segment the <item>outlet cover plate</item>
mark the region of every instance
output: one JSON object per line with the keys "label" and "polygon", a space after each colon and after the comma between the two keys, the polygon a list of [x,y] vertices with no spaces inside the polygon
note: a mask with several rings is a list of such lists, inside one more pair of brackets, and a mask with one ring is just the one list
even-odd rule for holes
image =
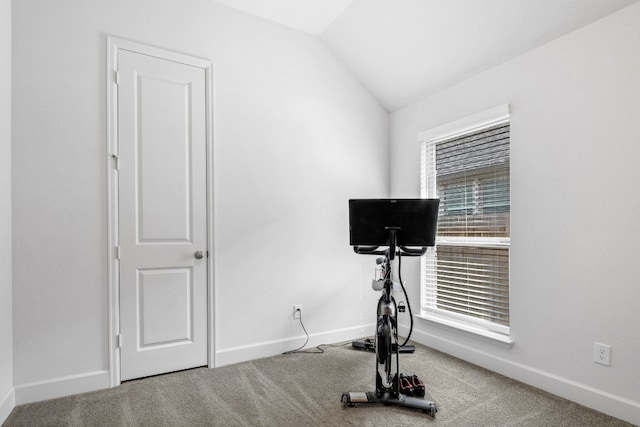
{"label": "outlet cover plate", "polygon": [[293,318],[294,320],[299,319],[301,318],[302,306],[301,304],[297,304],[299,305],[294,305],[293,310]]}
{"label": "outlet cover plate", "polygon": [[594,345],[594,362],[606,366],[610,366],[611,348],[609,345],[604,344],[596,342]]}

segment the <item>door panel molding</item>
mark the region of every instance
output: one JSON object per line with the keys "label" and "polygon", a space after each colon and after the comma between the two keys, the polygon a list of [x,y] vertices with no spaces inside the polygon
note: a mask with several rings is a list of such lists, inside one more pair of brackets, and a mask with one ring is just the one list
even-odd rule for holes
{"label": "door panel molding", "polygon": [[[138,313],[139,318],[137,319],[139,340],[136,344],[139,351],[162,347],[176,346],[192,342],[194,335],[194,318],[192,298],[194,292],[193,288],[192,267],[180,267],[178,268],[141,268],[137,270],[136,291],[137,295]],[[160,299],[162,295],[157,291],[163,291],[170,294],[175,304],[173,313],[168,314],[172,317],[167,318],[166,313],[154,310],[160,304],[153,304],[154,301]],[[173,276],[181,281],[181,287],[171,287],[163,279],[169,276]],[[153,324],[166,323],[165,327],[160,330],[152,329]],[[182,325],[179,320],[187,320]],[[174,322],[167,322],[167,320],[174,320]]]}
{"label": "door panel molding", "polygon": [[[205,76],[206,182],[206,249],[209,255],[205,260],[207,268],[207,363],[209,367],[216,367],[215,339],[215,307],[213,223],[213,115],[212,106],[213,66],[209,60],[111,36],[106,36],[107,54],[106,63],[107,119],[107,157],[106,161],[108,210],[107,215],[108,251],[109,331],[109,372],[110,386],[118,386],[121,381],[120,350],[120,254],[118,204],[119,171],[118,116],[118,52],[127,51],[171,61],[202,69]],[[172,234],[159,237],[157,224],[151,231],[138,230],[136,238],[141,240],[141,244],[158,242],[158,239],[170,244],[193,239],[187,219],[185,223],[186,230],[170,230]],[[189,339],[177,331],[172,331],[174,338],[155,336],[154,339],[166,339],[165,343],[145,344],[143,346],[176,346]],[[191,96],[189,85],[181,88],[185,96]],[[158,81],[154,84],[162,84],[167,82]],[[185,217],[189,218],[189,213],[185,213]]]}

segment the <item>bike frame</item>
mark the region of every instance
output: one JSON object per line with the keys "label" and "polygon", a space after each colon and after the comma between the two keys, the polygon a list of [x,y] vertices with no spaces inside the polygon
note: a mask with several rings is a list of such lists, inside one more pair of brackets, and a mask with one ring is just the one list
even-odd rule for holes
{"label": "bike frame", "polygon": [[384,397],[397,398],[399,395],[399,359],[398,355],[399,349],[398,343],[397,320],[397,305],[391,293],[393,285],[392,278],[391,260],[386,256],[384,262],[383,269],[386,273],[382,294],[378,302],[375,346],[376,354],[376,396],[380,398]]}
{"label": "bike frame", "polygon": [[378,301],[377,312],[375,349],[376,355],[376,392],[346,392],[342,394],[341,402],[348,407],[366,403],[402,406],[418,409],[433,417],[437,411],[435,402],[404,395],[399,393],[399,350],[397,330],[397,306],[392,294],[392,263],[396,254],[411,256],[419,256],[426,253],[427,247],[414,249],[396,245],[396,232],[399,227],[385,227],[389,232],[389,247],[385,250],[379,250],[377,246],[369,247],[362,247],[354,246],[354,251],[359,254],[384,255],[383,268],[383,284],[382,295]]}

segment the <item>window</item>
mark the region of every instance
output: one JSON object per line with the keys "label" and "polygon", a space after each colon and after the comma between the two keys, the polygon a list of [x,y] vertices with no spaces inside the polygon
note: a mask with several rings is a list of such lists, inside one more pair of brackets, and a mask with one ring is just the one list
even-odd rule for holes
{"label": "window", "polygon": [[422,197],[435,197],[440,199],[440,205],[436,245],[422,259],[421,290],[422,300],[421,315],[431,320],[459,327],[509,342],[509,261],[510,239],[510,127],[508,106],[503,106],[420,134],[422,157]]}

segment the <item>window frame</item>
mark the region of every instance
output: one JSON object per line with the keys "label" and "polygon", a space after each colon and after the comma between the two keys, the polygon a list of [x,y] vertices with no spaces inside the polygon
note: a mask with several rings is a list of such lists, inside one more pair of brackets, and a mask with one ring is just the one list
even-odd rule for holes
{"label": "window frame", "polygon": [[[427,161],[435,161],[435,147],[437,143],[503,123],[510,122],[510,109],[507,103],[452,122],[419,133],[418,137],[421,153],[421,197],[426,198],[437,197],[436,179],[433,174],[427,176]],[[512,344],[510,325],[503,325],[471,316],[456,313],[434,307],[425,307],[423,301],[429,285],[426,279],[426,269],[429,262],[435,262],[433,250],[430,249],[421,261],[420,287],[421,307],[419,318],[445,325],[508,344]],[[483,248],[510,249],[511,239],[510,234],[509,237],[460,237],[448,236],[436,238],[436,246],[479,247]],[[434,152],[429,156],[426,149],[427,144],[432,144]],[[509,272],[509,288],[511,285],[511,278]],[[509,300],[509,310],[511,305]],[[511,175],[509,171],[509,180]]]}

